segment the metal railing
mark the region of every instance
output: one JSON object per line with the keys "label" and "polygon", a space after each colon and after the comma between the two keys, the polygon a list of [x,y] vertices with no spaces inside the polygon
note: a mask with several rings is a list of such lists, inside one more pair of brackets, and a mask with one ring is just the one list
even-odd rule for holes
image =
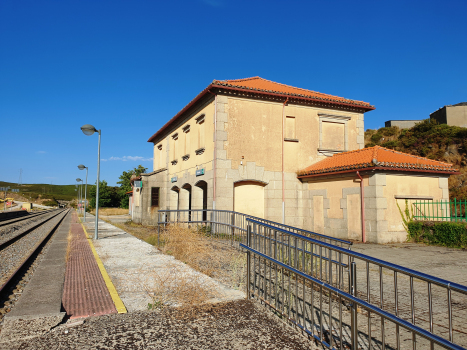
{"label": "metal railing", "polygon": [[166,225],[171,223],[186,224],[204,226],[203,230],[208,234],[214,237],[230,240],[231,244],[238,246],[239,242],[246,243],[247,219],[252,219],[275,227],[280,228],[327,243],[347,249],[351,248],[352,242],[306,230],[282,224],[272,221],[237,212],[224,210],[198,209],[200,210],[159,210],[158,225]]}
{"label": "metal railing", "polygon": [[432,201],[422,200],[416,200],[412,203],[413,209],[413,216],[415,220],[428,221],[440,221],[463,222],[467,222],[467,215],[466,210],[467,204],[467,200],[459,200],[455,199],[451,201],[447,200]]}
{"label": "metal railing", "polygon": [[[246,244],[241,243],[240,247],[253,254],[253,266],[249,257],[247,284],[251,292],[329,348],[336,344],[342,349],[348,343],[356,346],[356,338],[369,349],[391,347],[401,349],[410,344],[410,348],[433,349],[436,344],[448,349],[460,349],[467,344],[467,287],[359,253],[333,245],[255,220],[247,218],[247,222],[250,226]],[[357,316],[351,314],[347,320],[342,314],[342,304],[361,307],[359,314],[366,316],[357,323]],[[316,323],[314,319],[315,313],[318,318]],[[378,340],[373,336],[378,332]],[[338,324],[337,332],[333,327]]]}

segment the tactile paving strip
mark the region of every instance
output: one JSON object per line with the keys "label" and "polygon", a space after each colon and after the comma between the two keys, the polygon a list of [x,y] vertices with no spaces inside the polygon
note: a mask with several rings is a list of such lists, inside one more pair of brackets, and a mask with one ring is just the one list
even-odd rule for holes
{"label": "tactile paving strip", "polygon": [[69,250],[67,254],[67,262],[64,287],[62,302],[66,313],[72,318],[76,318],[117,313],[117,311],[95,259],[81,224],[78,221],[77,213],[73,213],[71,228],[71,237]]}

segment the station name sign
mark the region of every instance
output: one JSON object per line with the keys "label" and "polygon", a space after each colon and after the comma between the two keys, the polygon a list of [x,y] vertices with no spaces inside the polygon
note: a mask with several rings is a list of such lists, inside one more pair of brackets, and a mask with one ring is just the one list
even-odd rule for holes
{"label": "station name sign", "polygon": [[205,174],[205,169],[204,168],[196,170],[196,176],[201,176]]}
{"label": "station name sign", "polygon": [[177,182],[178,179],[177,176],[175,176],[171,178],[171,181],[172,183]]}

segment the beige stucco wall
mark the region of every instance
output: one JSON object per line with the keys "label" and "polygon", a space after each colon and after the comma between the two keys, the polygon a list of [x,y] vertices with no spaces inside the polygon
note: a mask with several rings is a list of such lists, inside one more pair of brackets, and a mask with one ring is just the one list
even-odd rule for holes
{"label": "beige stucco wall", "polygon": [[[165,137],[154,144],[154,162],[153,171],[163,168],[167,168],[169,172],[169,177],[181,177],[186,171],[193,176],[196,171],[196,167],[203,168],[207,171],[212,169],[212,163],[214,148],[214,101],[192,115],[182,123],[180,123],[177,127],[170,129]],[[196,119],[204,114],[206,118],[202,124],[197,124]],[[202,154],[196,154],[195,151],[201,147],[200,146],[206,148]],[[204,129],[202,133],[200,142],[198,133],[200,128]],[[190,131],[185,134],[184,129],[189,125]],[[178,139],[175,141],[172,136],[178,133]],[[181,158],[186,155],[190,156],[185,160]],[[189,142],[185,145],[185,138],[187,137]],[[176,150],[175,158],[174,155],[174,145]],[[162,145],[162,151],[158,149]],[[176,164],[171,163],[176,160]]]}
{"label": "beige stucco wall", "polygon": [[[347,178],[328,179],[312,180],[308,184],[308,189],[313,191],[322,189],[327,192],[327,197],[330,202],[330,207],[327,211],[327,217],[339,219],[343,218],[343,209],[341,205],[341,200],[343,197],[343,188],[360,188],[360,181],[356,176],[353,178],[345,177]],[[368,183],[368,179],[364,179],[364,185]]]}
{"label": "beige stucco wall", "polygon": [[[290,104],[284,107],[284,117],[294,117],[295,131],[295,139],[284,141],[282,136],[283,118],[283,108],[282,103],[277,102],[261,101],[229,97],[225,108],[229,118],[225,124],[225,131],[227,138],[222,148],[226,151],[226,159],[231,160],[232,169],[237,169],[243,157],[243,163],[252,161],[270,171],[282,171],[282,142],[284,142],[284,160],[286,172],[296,172],[324,158],[318,151],[320,127],[319,114],[328,114],[340,116],[345,116],[350,118],[347,122],[347,150],[353,150],[363,148],[363,139],[358,138],[363,135],[363,114],[341,111],[337,111]],[[332,135],[325,134],[326,142],[331,142]]]}
{"label": "beige stucco wall", "polygon": [[432,176],[428,175],[424,176],[411,175],[407,174],[393,175],[386,175],[386,185],[382,187],[384,196],[387,200],[387,207],[385,211],[384,220],[388,220],[388,241],[406,241],[406,232],[402,224],[402,220],[397,203],[403,211],[405,208],[405,201],[404,197],[408,199],[409,206],[413,208],[412,204],[416,197],[425,200],[432,198],[433,200],[448,199],[448,193],[446,199],[447,185],[443,192],[443,180],[436,176]]}

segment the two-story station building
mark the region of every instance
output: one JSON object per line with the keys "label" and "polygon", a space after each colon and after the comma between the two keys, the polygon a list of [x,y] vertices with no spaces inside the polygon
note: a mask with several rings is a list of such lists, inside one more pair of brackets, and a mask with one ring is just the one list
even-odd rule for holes
{"label": "two-story station building", "polygon": [[133,220],[148,225],[156,225],[158,209],[219,209],[236,211],[341,238],[378,242],[403,241],[406,237],[397,203],[409,199],[448,199],[448,177],[455,172],[452,165],[397,152],[379,147],[364,149],[364,114],[374,109],[369,103],[330,95],[277,83],[257,77],[244,79],[219,81],[215,80],[151,137],[147,140],[154,145],[154,163],[152,172],[141,175],[142,188],[133,191]]}

